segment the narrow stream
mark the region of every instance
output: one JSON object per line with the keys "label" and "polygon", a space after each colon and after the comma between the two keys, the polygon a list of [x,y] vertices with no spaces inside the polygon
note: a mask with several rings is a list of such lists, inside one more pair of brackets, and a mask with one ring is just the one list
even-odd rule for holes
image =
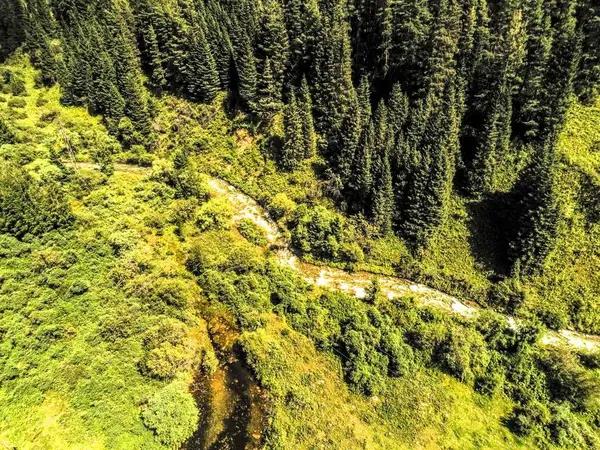
{"label": "narrow stream", "polygon": [[265,426],[265,402],[260,388],[250,370],[242,360],[237,350],[233,349],[228,352],[221,352],[222,359],[215,373],[210,376],[199,372],[192,391],[200,411],[200,420],[198,428],[189,440],[183,445],[181,450],[252,450],[260,448],[261,437]]}

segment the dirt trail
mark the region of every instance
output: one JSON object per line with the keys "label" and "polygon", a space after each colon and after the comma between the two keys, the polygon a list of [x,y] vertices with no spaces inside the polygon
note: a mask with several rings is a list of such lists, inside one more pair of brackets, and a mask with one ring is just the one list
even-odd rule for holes
{"label": "dirt trail", "polygon": [[[270,246],[275,249],[276,258],[280,264],[296,271],[308,282],[317,286],[334,288],[363,299],[373,279],[377,278],[382,293],[391,299],[411,295],[419,306],[433,307],[466,317],[474,317],[482,309],[472,302],[462,301],[441,291],[401,278],[378,275],[366,272],[350,272],[326,266],[318,266],[304,263],[294,254],[277,225],[263,208],[253,199],[225,181],[217,178],[212,178],[207,182],[215,194],[226,196],[234,207],[234,220],[250,219],[265,231]],[[549,331],[541,338],[544,345],[565,345],[579,350],[596,351],[600,350],[600,337],[567,330]],[[115,171],[149,174],[151,169],[121,164],[115,164]],[[66,166],[95,169],[97,165],[86,163],[68,163]],[[513,317],[506,317],[512,327],[518,327],[518,323]]]}

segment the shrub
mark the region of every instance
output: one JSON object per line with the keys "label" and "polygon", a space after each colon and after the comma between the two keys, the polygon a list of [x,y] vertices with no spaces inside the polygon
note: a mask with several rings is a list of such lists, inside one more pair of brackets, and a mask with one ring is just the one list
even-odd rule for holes
{"label": "shrub", "polygon": [[190,169],[184,169],[174,171],[174,178],[171,184],[175,189],[177,198],[186,198],[195,197],[202,201],[208,200],[210,191],[208,185],[204,183],[199,173]]}
{"label": "shrub", "polygon": [[289,199],[285,193],[278,193],[273,199],[268,209],[272,217],[276,220],[286,217],[292,214],[296,207],[296,204],[290,199]]}
{"label": "shrub", "polygon": [[524,299],[524,295],[519,283],[512,279],[507,280],[503,280],[498,283],[492,285],[488,293],[487,303],[494,308],[498,308],[509,311],[513,311],[523,303]]}
{"label": "shrub", "polygon": [[65,197],[62,187],[56,181],[39,182],[35,180],[23,169],[12,164],[0,161],[0,232],[8,233],[20,238],[27,234],[38,235],[53,229],[65,227],[71,223],[73,218],[71,214],[70,207]]}
{"label": "shrub", "polygon": [[556,405],[552,405],[551,410],[551,419],[548,425],[550,436],[557,445],[563,448],[599,448],[596,446],[589,446],[588,443],[594,437],[588,436],[583,428],[581,422],[571,410],[568,404],[564,403]]}
{"label": "shrub", "polygon": [[509,419],[509,424],[511,428],[515,433],[523,436],[532,435],[536,435],[543,438],[545,434],[544,430],[550,421],[550,413],[547,407],[543,403],[536,401],[530,401],[516,408],[515,408]]}
{"label": "shrub", "polygon": [[11,144],[15,143],[16,138],[11,130],[8,126],[4,121],[0,119],[0,145],[7,144]]}
{"label": "shrub", "polygon": [[233,217],[233,208],[231,204],[227,199],[220,198],[211,200],[202,206],[195,217],[196,224],[201,231],[225,229],[229,227]]}
{"label": "shrub", "polygon": [[16,108],[25,108],[27,104],[25,100],[25,99],[18,98],[14,98],[10,100],[9,99],[8,105],[9,107]]}
{"label": "shrub", "polygon": [[306,205],[302,205],[297,208],[291,220],[292,234],[292,242],[295,247],[303,253],[310,254],[318,258],[332,259],[336,259],[339,253],[342,222],[340,216],[332,212],[321,206],[310,208]]}
{"label": "shrub", "polygon": [[170,213],[171,221],[179,226],[180,226],[194,218],[199,205],[199,201],[195,198],[189,199],[182,199],[173,201],[170,208]]}
{"label": "shrub", "polygon": [[83,294],[89,290],[89,285],[86,281],[78,280],[73,283],[69,289],[69,292],[74,296],[78,296]]}
{"label": "shrub", "polygon": [[164,445],[173,448],[177,448],[193,433],[197,426],[198,422],[198,411],[193,397],[187,390],[184,384],[180,382],[173,382],[156,393],[148,402],[142,412],[142,418],[145,425],[154,432],[158,441]]}
{"label": "shrub", "polygon": [[257,225],[250,219],[245,218],[241,220],[237,225],[238,230],[242,236],[252,243],[258,246],[264,246],[268,244],[265,231]]}
{"label": "shrub", "polygon": [[581,366],[578,359],[574,354],[563,349],[555,348],[550,348],[539,354],[540,363],[546,374],[548,382],[548,388],[553,399],[560,401],[567,401],[571,403],[575,409],[584,410],[589,400],[600,393],[600,382]]}
{"label": "shrub", "polygon": [[185,372],[193,365],[199,362],[199,352],[200,348],[197,341],[188,336],[188,330],[185,324],[174,319],[164,319],[163,321],[149,330],[144,338],[144,345],[147,350],[145,357],[141,365],[143,370],[150,376],[155,378],[164,380],[173,378],[180,372]]}
{"label": "shrub", "polygon": [[45,113],[40,116],[40,121],[41,121],[45,123],[50,123],[54,121],[58,116],[58,111],[52,111]]}
{"label": "shrub", "polygon": [[24,79],[18,75],[14,73],[10,75],[10,92],[16,96],[20,96],[26,94],[26,87]]}
{"label": "shrub", "polygon": [[483,374],[490,360],[490,356],[480,334],[473,331],[465,327],[459,328],[452,327],[446,340],[441,346],[440,353],[440,361],[443,368],[461,381],[468,383],[472,382],[477,375]]}
{"label": "shrub", "polygon": [[42,107],[49,103],[48,99],[45,98],[41,96],[39,96],[36,100],[36,107]]}
{"label": "shrub", "polygon": [[174,345],[169,342],[164,342],[157,347],[151,350],[148,354],[145,361],[145,365],[150,375],[159,379],[171,379],[180,371],[186,368],[189,360],[188,349],[182,345]]}
{"label": "shrub", "polygon": [[582,364],[589,369],[600,369],[600,351],[593,352],[586,352],[579,354],[579,358]]}

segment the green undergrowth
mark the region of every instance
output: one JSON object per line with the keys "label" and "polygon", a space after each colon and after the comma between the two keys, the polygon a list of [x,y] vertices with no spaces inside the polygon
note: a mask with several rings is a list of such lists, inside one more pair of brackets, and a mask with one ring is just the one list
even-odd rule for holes
{"label": "green undergrowth", "polygon": [[[326,187],[319,180],[324,164],[318,156],[303,162],[298,170],[288,174],[277,166],[270,140],[259,133],[252,135],[243,115],[230,120],[222,108],[223,97],[208,107],[170,98],[163,105],[158,121],[163,132],[158,151],[165,154],[180,146],[194,150],[194,161],[202,170],[225,179],[261,203],[289,234],[296,251],[308,262],[348,269],[403,276],[486,306],[528,318],[538,318],[551,328],[571,328],[590,333],[600,333],[597,300],[600,290],[597,247],[600,212],[597,208],[598,176],[598,107],[573,104],[559,144],[561,157],[557,180],[562,220],[556,247],[541,274],[523,279],[512,278],[506,263],[507,243],[498,225],[500,205],[524,162],[517,158],[503,169],[506,175],[499,178],[499,194],[478,200],[468,200],[453,193],[447,217],[425,251],[417,255],[412,254],[401,239],[395,236],[380,237],[367,221],[358,217],[348,217],[338,212],[324,193]],[[178,125],[174,130],[166,125],[175,120]]]}
{"label": "green undergrowth", "polygon": [[[199,290],[182,263],[182,245],[167,218],[172,197],[167,187],[130,174],[115,174],[109,180],[95,171],[69,175],[72,192],[78,192],[72,203],[75,220],[73,228],[19,241],[7,235],[1,237],[0,291],[2,344],[0,354],[0,436],[3,441],[20,448],[44,449],[71,448],[170,448],[192,432],[197,422],[197,408],[185,410],[178,403],[184,400],[194,405],[192,397],[185,389],[199,365],[212,351],[205,324],[198,313],[203,308]],[[176,425],[167,420],[183,421],[187,426],[173,436],[164,430]],[[161,416],[163,408],[174,409],[174,416]],[[177,395],[166,395],[175,388]]]}
{"label": "green undergrowth", "polygon": [[[344,217],[322,193],[319,158],[308,161],[295,173],[280,172],[269,156],[270,146],[260,135],[252,138],[242,117],[228,118],[220,96],[212,105],[194,105],[167,95],[157,102],[156,144],[143,159],[153,165],[150,175],[110,170],[110,159],[129,162],[133,150],[107,146],[99,154],[95,141],[84,140],[76,154],[77,159],[102,162],[103,172],[65,168],[60,161],[69,157],[70,147],[53,135],[61,130],[58,120],[37,131],[36,118],[52,104],[71,132],[70,143],[90,132],[102,142],[112,142],[99,122],[80,109],[64,108],[57,103],[32,103],[33,97],[58,95],[35,86],[35,72],[21,64],[4,66],[24,79],[25,118],[13,113],[21,102],[0,109],[0,117],[15,131],[16,141],[0,146],[1,162],[18,168],[28,187],[58,185],[70,208],[70,221],[48,221],[48,229],[0,237],[0,442],[23,449],[173,449],[192,434],[200,419],[211,412],[211,404],[195,404],[189,390],[194,373],[208,378],[218,363],[206,324],[227,321],[232,329],[220,351],[238,348],[261,386],[268,419],[260,440],[265,448],[597,448],[600,415],[598,358],[540,346],[540,326],[527,322],[518,331],[510,328],[503,317],[491,313],[474,322],[416,306],[410,297],[391,301],[381,296],[375,282],[364,301],[341,293],[311,286],[271,258],[263,233],[249,220],[234,220],[233,205],[224,197],[212,194],[201,172],[223,177],[261,202],[305,259],[341,267],[403,274],[473,298],[484,297],[501,250],[485,244],[495,231],[484,219],[487,206],[454,197],[448,219],[427,251],[415,259],[397,237],[379,238],[364,219]],[[8,196],[0,196],[9,214],[21,211]],[[44,205],[33,197],[28,199],[32,212]],[[534,293],[527,293],[524,305],[533,305]],[[534,292],[535,279],[525,286]]]}

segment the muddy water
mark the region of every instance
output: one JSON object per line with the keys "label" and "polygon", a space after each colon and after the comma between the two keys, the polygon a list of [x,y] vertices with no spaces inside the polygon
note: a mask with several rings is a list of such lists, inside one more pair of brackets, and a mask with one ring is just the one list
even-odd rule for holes
{"label": "muddy water", "polygon": [[258,449],[263,425],[263,409],[260,389],[250,371],[240,359],[235,354],[222,363],[214,374],[210,377],[203,375],[197,381],[193,392],[201,412],[201,419],[198,429],[181,450],[247,450]]}

